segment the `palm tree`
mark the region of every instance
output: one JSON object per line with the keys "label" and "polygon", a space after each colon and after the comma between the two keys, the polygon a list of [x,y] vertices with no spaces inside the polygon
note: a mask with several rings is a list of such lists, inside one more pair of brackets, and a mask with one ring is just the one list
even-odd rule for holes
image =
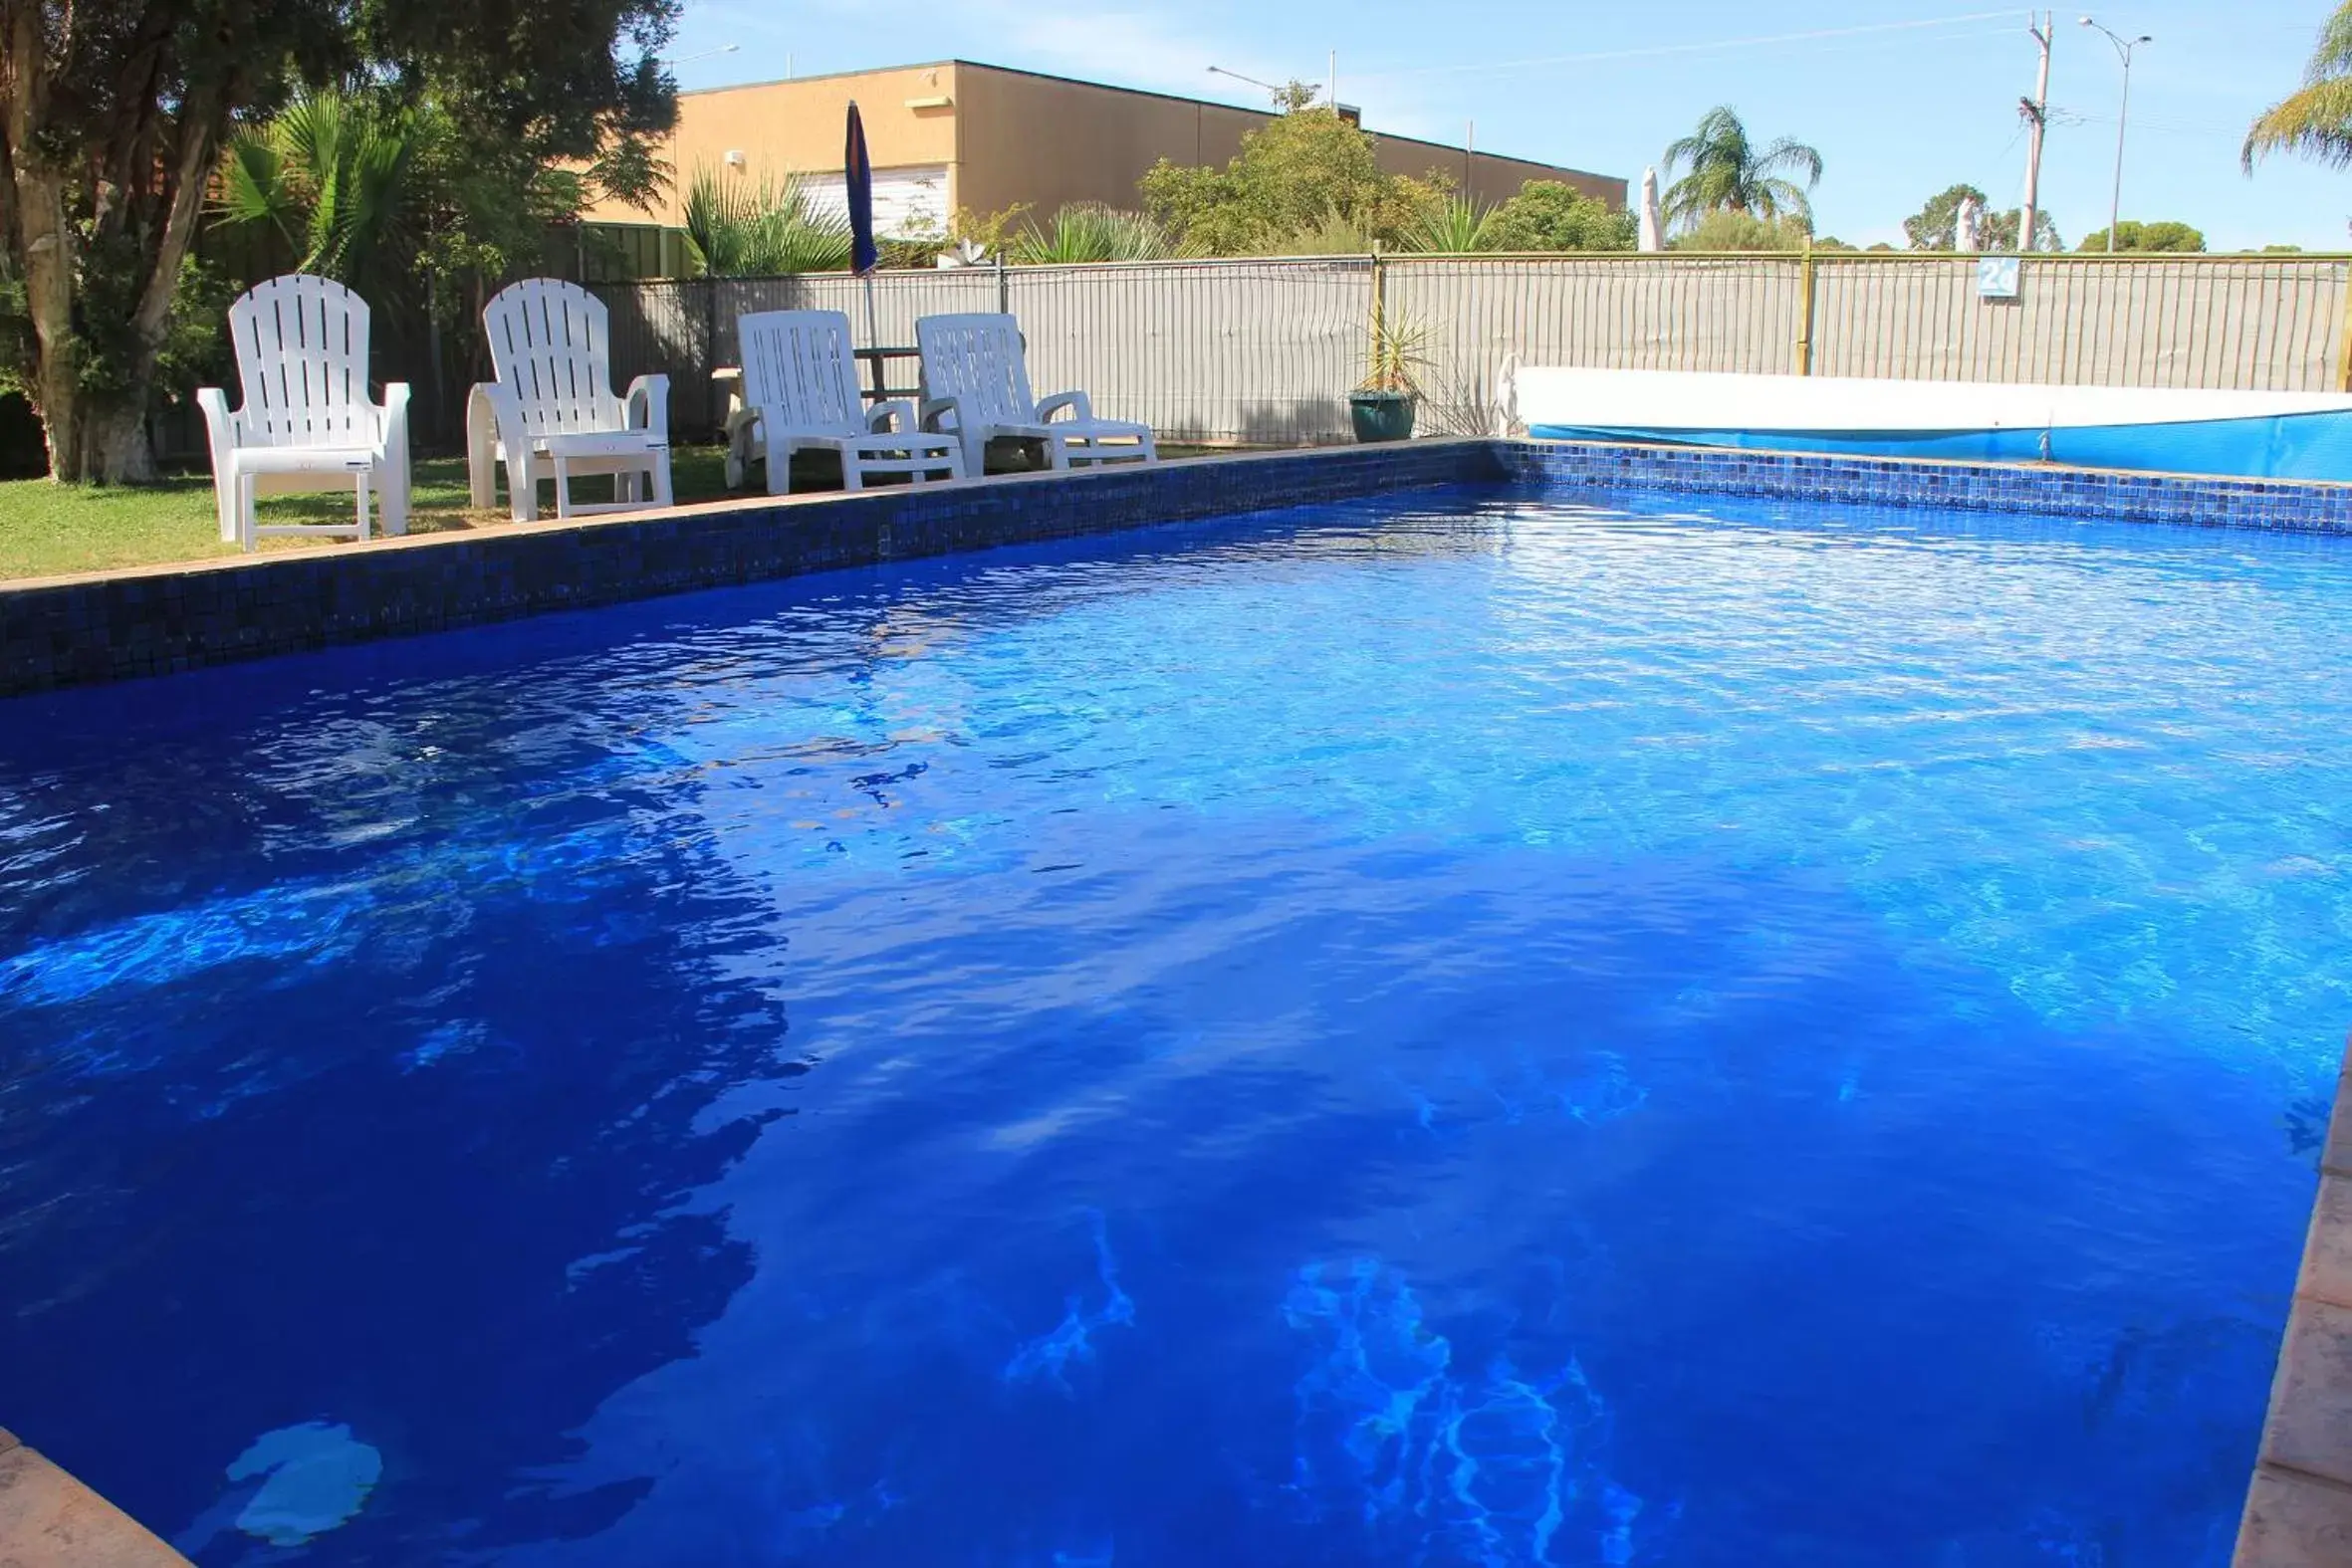
{"label": "palm tree", "polygon": [[2250,126],[2240,155],[2249,174],[2257,160],[2274,151],[2287,151],[2309,156],[2336,168],[2352,166],[2352,0],[2347,0],[2323,23],[2317,43],[2305,70],[2302,88],[2265,111]]}
{"label": "palm tree", "polygon": [[[1666,149],[1665,162],[1670,176],[1680,167],[1688,170],[1667,189],[1662,205],[1668,222],[1686,227],[1715,211],[1732,211],[1769,220],[1785,215],[1809,222],[1808,192],[1817,184],[1822,172],[1822,156],[1812,147],[1785,136],[1757,149],[1737,112],[1726,105],[1707,112],[1691,135],[1676,140]],[[1786,176],[1801,172],[1805,181],[1801,187]]]}
{"label": "palm tree", "polygon": [[421,198],[416,172],[437,128],[431,116],[384,109],[331,89],[300,98],[263,125],[240,132],[229,141],[217,189],[215,212],[225,226],[258,226],[277,231],[292,253],[297,271],[333,278],[369,295],[397,287],[416,248],[415,221]]}

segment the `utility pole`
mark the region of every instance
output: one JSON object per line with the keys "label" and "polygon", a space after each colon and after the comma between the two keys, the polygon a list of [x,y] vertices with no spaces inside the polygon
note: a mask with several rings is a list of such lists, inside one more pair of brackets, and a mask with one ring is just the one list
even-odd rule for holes
{"label": "utility pole", "polygon": [[1476,202],[1475,161],[1475,120],[1466,120],[1464,193],[1474,206]]}
{"label": "utility pole", "polygon": [[1328,106],[1335,116],[1338,112],[1338,101],[1336,71],[1336,54],[1335,49],[1329,52],[1328,63]]}
{"label": "utility pole", "polygon": [[2018,249],[2021,254],[2033,252],[2038,211],[2037,206],[2038,184],[2047,116],[2047,99],[2055,13],[2045,13],[2038,27],[2029,23],[2029,34],[2038,44],[2039,65],[2035,95],[2030,99],[2020,100],[2020,114],[2029,124],[2029,150],[2018,237]]}

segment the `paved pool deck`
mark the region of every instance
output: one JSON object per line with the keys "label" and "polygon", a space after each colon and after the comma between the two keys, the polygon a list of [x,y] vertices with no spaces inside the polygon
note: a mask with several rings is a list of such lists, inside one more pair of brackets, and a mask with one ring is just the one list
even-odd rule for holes
{"label": "paved pool deck", "polygon": [[2320,1162],[2320,1182],[2273,1384],[2257,1464],[2241,1523],[2234,1568],[2344,1568],[2352,1563],[2352,1041],[2349,1045]]}
{"label": "paved pool deck", "polygon": [[0,1568],[187,1568],[185,1557],[5,1430],[0,1429]]}

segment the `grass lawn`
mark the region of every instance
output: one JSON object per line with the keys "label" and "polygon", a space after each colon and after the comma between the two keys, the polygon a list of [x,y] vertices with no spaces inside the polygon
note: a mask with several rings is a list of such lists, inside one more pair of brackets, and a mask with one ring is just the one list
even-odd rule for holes
{"label": "grass lawn", "polygon": [[[55,486],[44,480],[0,482],[0,581],[236,556],[240,547],[219,541],[210,477],[201,474],[174,478],[153,486],[100,488]],[[470,510],[464,459],[444,456],[413,464],[410,534],[439,533],[495,526],[506,521],[506,512]],[[679,504],[726,497],[722,450],[716,445],[673,448],[671,481]],[[263,524],[349,520],[353,502],[348,492],[262,498],[258,511]],[[259,541],[261,551],[333,548],[345,542],[331,538],[277,537]],[[541,518],[553,517],[552,485],[542,483]],[[1162,447],[1166,457],[1201,455],[1202,448]],[[605,482],[590,479],[575,494],[598,496]]]}
{"label": "grass lawn", "polygon": [[[236,556],[240,548],[219,541],[211,478],[200,474],[137,487],[55,486],[44,480],[0,482],[0,580]],[[471,511],[465,465],[460,456],[419,460],[412,467],[411,534],[468,530],[506,522],[505,511]],[[726,496],[720,447],[680,447],[673,451],[672,484],[679,503]],[[262,524],[350,520],[353,502],[349,491],[262,498],[257,509]],[[261,551],[330,548],[345,542],[331,538],[277,537],[259,541]],[[552,517],[552,486],[543,485],[541,517]],[[575,494],[600,495],[603,481],[588,481]]]}

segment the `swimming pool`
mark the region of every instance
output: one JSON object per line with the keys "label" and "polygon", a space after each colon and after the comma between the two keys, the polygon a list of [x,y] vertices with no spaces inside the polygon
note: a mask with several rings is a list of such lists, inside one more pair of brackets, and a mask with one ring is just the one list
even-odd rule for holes
{"label": "swimming pool", "polygon": [[2225,1563],[2256,1438],[2352,988],[2345,546],[2322,538],[1468,488],[855,571],[10,703],[0,717],[0,1418],[203,1562],[1200,1564],[2132,1565]]}

